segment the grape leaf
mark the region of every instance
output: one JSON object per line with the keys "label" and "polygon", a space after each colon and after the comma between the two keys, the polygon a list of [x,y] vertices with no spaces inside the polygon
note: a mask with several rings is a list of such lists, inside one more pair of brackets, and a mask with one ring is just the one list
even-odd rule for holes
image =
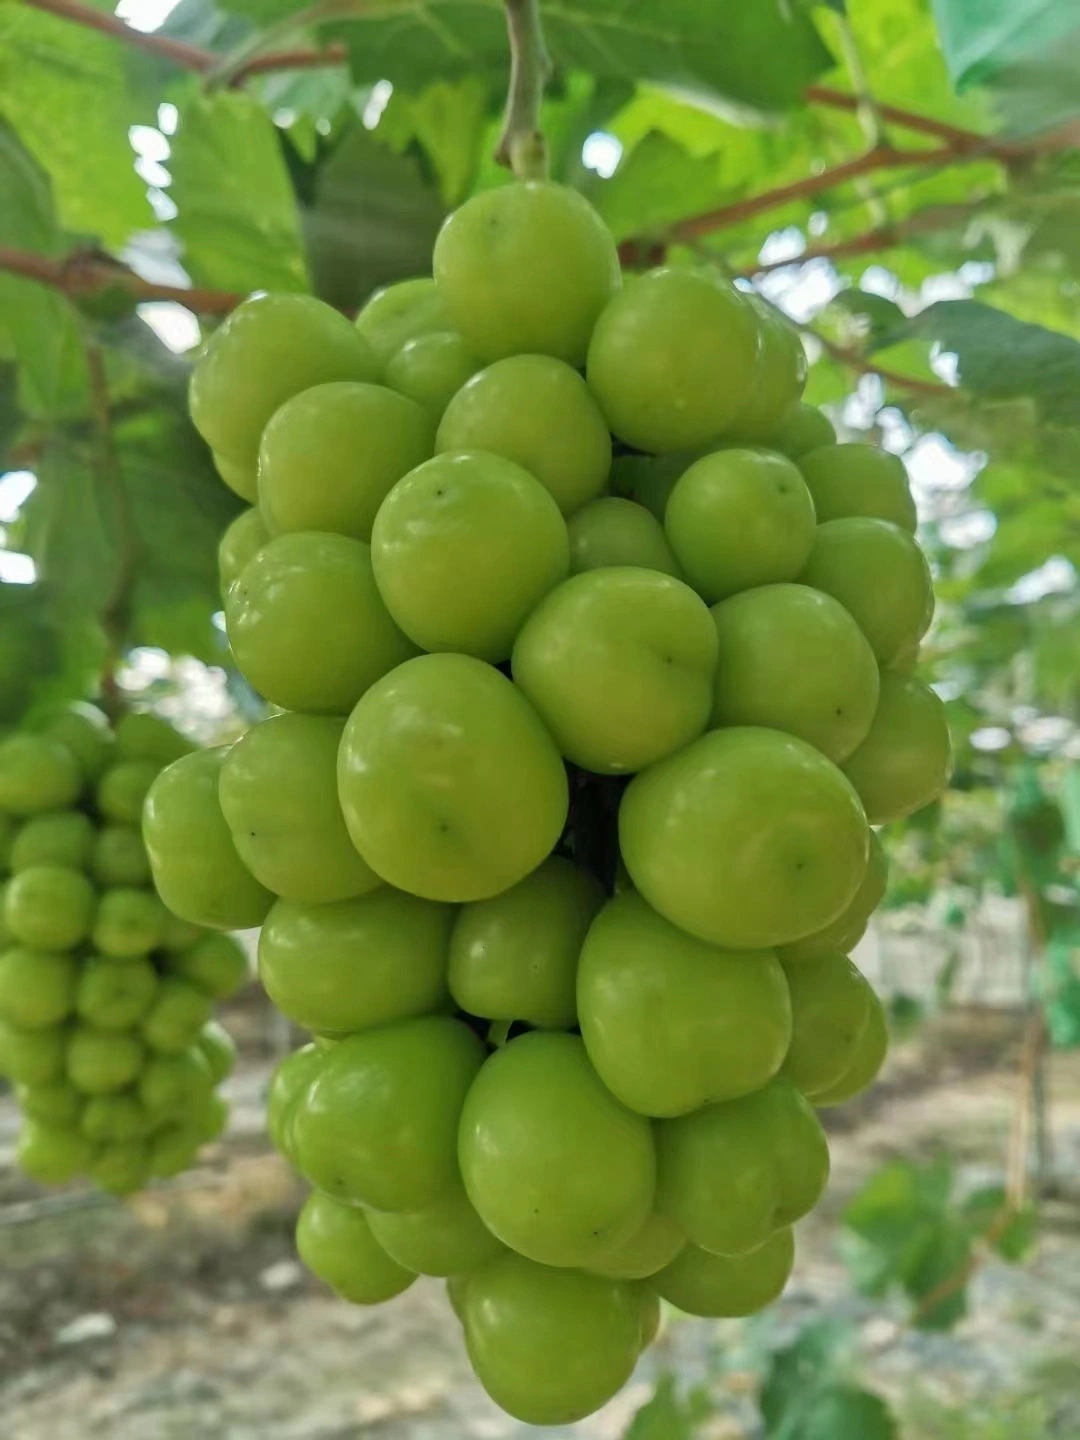
{"label": "grape leaf", "polygon": [[1042,56],[1049,60],[1055,47],[1077,28],[1077,12],[1073,0],[983,0],[975,7],[967,0],[933,0],[933,9],[938,22],[945,59],[954,82],[960,91],[974,85],[992,83],[1008,70]]}
{"label": "grape leaf", "polygon": [[488,126],[492,99],[491,87],[482,76],[473,74],[458,81],[438,81],[416,94],[395,90],[378,127],[378,139],[400,155],[413,141],[420,145],[435,173],[442,198],[448,206],[458,205],[468,192],[476,174],[482,138]]}
{"label": "grape leaf", "polygon": [[589,196],[618,241],[637,235],[655,232],[678,220],[707,209],[715,200],[718,189],[718,164],[715,156],[695,156],[664,134],[654,131],[639,142],[618,167],[610,180],[591,185]]}
{"label": "grape leaf", "polygon": [[790,1440],[900,1440],[898,1426],[886,1402],[874,1393],[851,1386],[836,1386],[821,1393],[812,1404],[806,1417],[789,1432]]}
{"label": "grape leaf", "polygon": [[704,1392],[693,1391],[684,1396],[678,1391],[674,1375],[665,1374],[658,1380],[652,1397],[636,1412],[623,1440],[694,1440],[699,1434],[699,1421],[707,1416],[711,1408],[708,1397]]}

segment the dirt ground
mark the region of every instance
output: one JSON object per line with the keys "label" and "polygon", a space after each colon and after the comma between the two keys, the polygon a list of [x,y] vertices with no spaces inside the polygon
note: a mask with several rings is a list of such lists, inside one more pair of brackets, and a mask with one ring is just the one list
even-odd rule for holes
{"label": "dirt ground", "polygon": [[[9,1101],[0,1101],[0,1435],[9,1440],[501,1440],[531,1433],[488,1403],[468,1371],[460,1334],[438,1282],[420,1282],[390,1305],[370,1312],[338,1303],[304,1273],[292,1255],[291,1226],[303,1192],[262,1138],[262,1094],[269,1065],[266,1020],[253,999],[231,1018],[241,1036],[243,1063],[229,1086],[235,1110],[229,1133],[200,1170],[121,1205],[77,1190],[43,1196],[9,1166],[15,1118]],[[903,1311],[856,1298],[837,1255],[836,1212],[883,1158],[952,1152],[966,1179],[986,1183],[999,1179],[1011,1117],[1021,1022],[1013,1016],[971,1011],[929,1024],[897,1051],[873,1096],[830,1120],[835,1170],[822,1211],[799,1227],[799,1262],[785,1297],[766,1318],[742,1324],[669,1319],[665,1335],[624,1393],[590,1421],[548,1435],[615,1440],[650,1393],[658,1372],[672,1368],[686,1384],[706,1381],[714,1391],[718,1410],[702,1431],[703,1440],[749,1440],[757,1435],[752,1399],[766,1352],[814,1316],[840,1316],[852,1325],[854,1363],[863,1380],[889,1394],[909,1417],[904,1439],[1080,1437],[1080,1381],[1075,1378],[1080,1335],[1080,1055],[1054,1056],[1050,1078],[1053,1155],[1062,1195],[1046,1206],[1039,1251],[1020,1269],[990,1261],[976,1275],[970,1316],[949,1335],[916,1334],[892,1323]],[[1074,1378],[1057,1410],[1040,1408],[1032,1430],[1006,1420],[1003,1428],[952,1428],[952,1418],[994,1409],[1056,1369]],[[914,1418],[925,1410],[949,1421],[940,1429]]]}

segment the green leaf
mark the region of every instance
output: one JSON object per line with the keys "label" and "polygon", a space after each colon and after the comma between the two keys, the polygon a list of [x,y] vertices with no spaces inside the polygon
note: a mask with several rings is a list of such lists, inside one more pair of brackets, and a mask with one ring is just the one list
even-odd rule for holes
{"label": "green leaf", "polygon": [[413,96],[396,89],[378,126],[378,138],[400,155],[410,143],[417,142],[435,172],[443,201],[449,206],[457,205],[464,199],[475,177],[480,156],[481,142],[488,126],[492,97],[491,88],[484,77],[474,74],[457,81],[438,81]]}
{"label": "green leaf", "polygon": [[707,1415],[710,1408],[707,1396],[701,1392],[693,1391],[685,1397],[679,1393],[674,1375],[665,1374],[658,1380],[652,1397],[636,1412],[623,1440],[694,1440],[699,1434],[699,1421]]}
{"label": "green leaf", "polygon": [[948,1287],[949,1293],[944,1294],[926,1310],[918,1303],[912,1319],[918,1328],[929,1330],[948,1330],[967,1314],[967,1272],[971,1258],[971,1239],[967,1228],[961,1223],[950,1218],[942,1222],[934,1229],[917,1262],[903,1280],[904,1290],[913,1301],[923,1303],[933,1294]]}
{"label": "green leaf", "polygon": [[1018,1263],[1028,1255],[1036,1243],[1038,1231],[1038,1212],[1030,1203],[1010,1214],[1005,1225],[1001,1226],[1001,1217],[1008,1204],[1006,1192],[1002,1186],[987,1186],[973,1192],[965,1198],[960,1212],[976,1239],[990,1239],[994,1252],[1008,1263]]}
{"label": "green leaf", "polygon": [[255,100],[243,93],[230,91],[195,96],[183,110],[172,146],[170,194],[180,212],[170,225],[182,245],[182,261],[196,285],[247,293],[256,289],[299,291],[309,288],[299,217],[291,185],[272,120]]}
{"label": "green leaf", "polygon": [[847,1327],[837,1320],[817,1320],[802,1328],[792,1344],[772,1353],[759,1397],[759,1405],[768,1436],[793,1440],[796,1432],[789,1427],[806,1412],[809,1400],[831,1385],[838,1366],[840,1349],[848,1333]]}
{"label": "green leaf", "polygon": [[817,1398],[805,1419],[791,1434],[791,1440],[899,1440],[899,1428],[886,1402],[875,1393],[849,1386],[838,1386],[824,1392]]}
{"label": "green leaf", "polygon": [[958,91],[979,85],[992,88],[1016,128],[1045,128],[1077,113],[1076,77],[1080,48],[1080,18],[1073,0],[984,0],[976,7],[967,0],[934,0],[946,60]]}
{"label": "green leaf", "polygon": [[592,186],[590,197],[618,240],[663,229],[674,222],[707,209],[717,195],[718,169],[715,156],[696,157],[661,132],[651,132],[624,159],[610,180]]}

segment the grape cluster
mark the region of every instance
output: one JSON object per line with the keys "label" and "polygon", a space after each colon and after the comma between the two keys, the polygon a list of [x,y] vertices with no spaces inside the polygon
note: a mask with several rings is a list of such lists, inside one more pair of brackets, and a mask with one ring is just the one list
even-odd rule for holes
{"label": "grape cluster", "polygon": [[215,1090],[234,1064],[233,1041],[211,1015],[216,1002],[246,982],[247,957],[232,937],[205,932],[171,915],[153,890],[149,861],[139,828],[144,796],[160,770],[190,748],[171,727],[150,714],[128,712],[112,730],[104,714],[89,704],[78,704],[48,713],[36,727],[9,736],[0,745],[0,906],[0,1071],[13,1083],[22,1114],[15,1159],[38,1182],[58,1185],[84,1173],[101,1189],[121,1196],[141,1188],[149,1178],[172,1176],[191,1165],[200,1147],[222,1133],[228,1108]]}
{"label": "grape cluster", "polygon": [[694,1315],[747,1315],[778,1295],[793,1263],[792,1226],[822,1194],[829,1156],[816,1110],[860,1092],[879,1070],[887,1042],[882,1006],[848,956],[885,889],[884,854],[871,826],[916,810],[945,785],[950,745],[940,700],[910,672],[934,602],[902,462],[865,444],[839,444],[828,418],[800,401],[806,368],[799,338],[777,313],[705,267],[660,268],[622,283],[615,245],[580,195],[542,181],[483,192],[449,217],[434,248],[434,277],[394,285],[371,298],[355,325],[309,296],[265,296],[245,302],[212,337],[193,370],[190,410],[227,483],[252,504],[227,530],[220,553],[226,627],[237,666],[277,711],[228,749],[186,757],[158,778],[148,800],[146,835],[160,892],[178,913],[201,924],[262,924],[258,966],[273,1003],[316,1038],[278,1068],[268,1106],[273,1139],[314,1187],[299,1219],[298,1250],[311,1269],[352,1302],[377,1303],[424,1275],[445,1276],[476,1372],[496,1402],[529,1423],[566,1423],[597,1408],[622,1385],[657,1328],[660,1296]]}

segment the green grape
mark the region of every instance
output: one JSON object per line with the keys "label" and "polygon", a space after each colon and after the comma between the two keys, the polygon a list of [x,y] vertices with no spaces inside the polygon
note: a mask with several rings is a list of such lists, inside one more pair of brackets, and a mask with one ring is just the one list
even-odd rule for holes
{"label": "green grape", "polygon": [[599,317],[589,345],[586,376],[613,433],[627,444],[647,452],[664,453],[705,445],[736,426],[753,393],[761,341],[755,312],[745,298],[718,272],[705,266],[658,268],[645,273],[613,298]]}
{"label": "green grape", "polygon": [[298,1105],[303,1101],[324,1060],[324,1053],[316,1044],[308,1044],[285,1057],[275,1068],[270,1080],[267,1098],[267,1128],[272,1144],[292,1165],[296,1164],[293,1141],[292,1129]]}
{"label": "green grape", "polygon": [[53,865],[78,870],[87,868],[94,842],[94,829],[88,816],[78,811],[64,810],[40,815],[29,820],[21,827],[12,844],[10,856],[10,869],[15,872],[42,865]]}
{"label": "green grape", "polygon": [[200,751],[176,761],[159,774],[146,799],[143,834],[157,891],[170,910],[191,923],[217,929],[245,929],[261,924],[274,898],[247,870],[238,856],[218,798],[219,775],[226,751],[221,747]]}
{"label": "green grape", "polygon": [[391,1257],[408,1270],[420,1274],[443,1277],[474,1270],[503,1252],[504,1246],[483,1224],[460,1184],[456,1184],[430,1207],[416,1212],[386,1213],[370,1209],[366,1215],[373,1237]]}
{"label": "green grape", "polygon": [[574,514],[568,523],[571,573],[576,574],[589,570],[617,566],[632,566],[655,570],[679,577],[679,568],[660,523],[642,504],[616,496],[609,496],[592,501]]}
{"label": "green grape", "polygon": [[401,1266],[386,1253],[373,1234],[367,1215],[356,1207],[341,1203],[327,1195],[316,1192],[308,1196],[301,1211],[296,1230],[296,1246],[300,1258],[307,1268],[345,1300],[357,1305],[374,1305],[389,1300],[407,1289],[416,1278],[415,1273]]}
{"label": "green grape", "polygon": [[61,951],[73,948],[89,934],[95,912],[96,896],[90,882],[78,871],[63,866],[45,865],[24,870],[12,878],[7,887],[4,899],[4,924],[11,936],[23,945],[36,950]]}
{"label": "green grape", "polygon": [[19,1105],[24,1115],[29,1119],[59,1126],[77,1126],[84,1106],[84,1098],[66,1080],[56,1079],[45,1083],[19,1086],[16,1093]]}
{"label": "green grape", "polygon": [[512,683],[483,662],[461,655],[432,655],[411,660],[368,690],[347,722],[339,756],[339,792],[349,832],[364,860],[389,883],[424,898],[463,902],[496,895],[526,876],[554,849],[569,809],[567,780],[559,755],[536,713]]}
{"label": "green grape", "polygon": [[481,368],[481,363],[460,334],[452,331],[437,331],[408,339],[390,358],[385,367],[385,383],[422,406],[437,425],[453,395]]}
{"label": "green grape", "polygon": [[763,1245],[780,1228],[791,1225],[817,1203],[828,1180],[829,1158],[825,1136],[811,1106],[789,1080],[778,1076],[761,1091],[658,1124],[656,1138],[658,1157],[657,1209],[671,1218],[695,1245],[716,1255],[742,1255]]}
{"label": "green grape", "polygon": [[610,487],[614,495],[628,498],[645,507],[662,525],[670,495],[681,476],[690,466],[715,448],[711,446],[657,456],[631,453],[618,456],[613,460],[610,478]]}
{"label": "green grape", "polygon": [[662,1314],[660,1298],[648,1281],[641,1281],[634,1286],[639,1304],[640,1316],[640,1351],[644,1352],[656,1339],[662,1324]]}
{"label": "green grape", "polygon": [[596,319],[620,283],[620,266],[614,240],[596,212],[578,192],[547,181],[529,180],[483,191],[473,196],[447,218],[434,244],[433,267],[439,296],[455,328],[485,362],[521,353],[550,355],[576,366],[583,362]]}
{"label": "green grape", "polygon": [[737,727],[712,732],[633,779],[620,805],[619,834],[622,857],[634,885],[656,911],[688,933],[729,948],[769,948],[802,938],[836,919],[852,900],[866,872],[869,845],[867,820],[855,789],[832,763],[800,739],[760,727]]}
{"label": "green grape", "polygon": [[668,1217],[653,1213],[627,1242],[604,1255],[589,1267],[590,1272],[612,1279],[639,1280],[652,1276],[669,1264],[686,1245],[685,1237]]}
{"label": "green grape", "polygon": [[251,965],[246,951],[234,937],[224,934],[204,935],[187,949],[175,953],[169,958],[168,967],[171,973],[194,984],[216,999],[226,999],[235,993],[251,980]]}
{"label": "green grape", "polygon": [[141,1021],[140,1032],[151,1050],[165,1054],[177,1054],[187,1049],[195,1042],[204,1025],[210,1020],[213,1008],[213,998],[199,987],[183,979],[167,976],[160,981],[151,1005]]}
{"label": "green grape", "polygon": [[234,1069],[236,1060],[236,1046],[228,1031],[218,1022],[211,1020],[206,1023],[199,1032],[195,1044],[207,1060],[215,1085],[222,1083]]}
{"label": "green grape", "polygon": [[42,1184],[54,1185],[65,1184],[89,1168],[93,1157],[93,1146],[77,1129],[32,1120],[23,1122],[16,1142],[15,1159],[17,1166],[32,1179]]}
{"label": "green grape", "polygon": [[100,954],[121,958],[145,955],[159,945],[164,933],[166,911],[162,903],[152,891],[130,887],[117,887],[104,891],[100,896],[91,934],[92,945]]}
{"label": "green grape", "polygon": [[800,402],[787,414],[779,427],[771,436],[770,443],[772,447],[794,460],[798,460],[809,451],[836,443],[836,433],[831,421],[815,406]]}
{"label": "green grape", "polygon": [[188,949],[207,932],[203,927],[182,919],[169,910],[167,916],[165,933],[160,946],[169,955]]}
{"label": "green grape", "polygon": [[611,465],[611,439],[603,417],[583,378],[568,365],[545,354],[518,354],[498,361],[471,378],[452,398],[442,418],[436,439],[436,452],[482,451],[499,455],[523,467],[548,490],[565,516],[573,513],[603,490]]}
{"label": "green grape", "polygon": [[451,1307],[457,1319],[463,1323],[464,1317],[464,1299],[468,1281],[470,1277],[468,1273],[456,1274],[446,1278],[445,1290]]}
{"label": "green grape", "polygon": [[638,1232],[652,1208],[656,1159],[648,1121],[628,1110],[605,1089],[589,1060],[580,1037],[557,1033],[534,1032],[514,1039],[488,1059],[467,1096],[461,1118],[459,1157],[465,1187],[482,1220],[497,1237],[520,1254],[544,1264],[589,1267]]}
{"label": "green grape", "polygon": [[448,978],[451,995],[464,1012],[494,1020],[520,1020],[538,1028],[565,1029],[576,1024],[575,979],[579,954],[588,927],[605,899],[600,884],[587,872],[561,857],[552,856],[524,879],[501,894],[463,907],[456,921],[450,943]]}
{"label": "green grape", "polygon": [[248,563],[270,537],[263,517],[257,506],[251,505],[233,519],[222,534],[218,549],[218,568],[220,593],[224,595]]}
{"label": "green grape", "polygon": [[153,1120],[134,1093],[117,1093],[105,1095],[96,1095],[87,1100],[80,1122],[81,1133],[94,1142],[126,1142],[144,1139],[151,1131]]}
{"label": "green grape", "polygon": [[101,1031],[83,1024],[75,1027],[68,1036],[65,1062],[67,1077],[73,1086],[86,1095],[102,1095],[125,1089],[138,1077],[145,1058],[144,1046],[138,1036],[130,1031]]}
{"label": "green grape", "polygon": [[727,951],[685,934],[648,907],[640,896],[630,891],[609,902],[593,924],[582,948],[577,984],[579,1021],[589,1056],[604,1084],[628,1107],[645,1116],[676,1116],[759,1089],[780,1069],[791,1037],[791,1008],[784,973],[773,952],[765,950]]}
{"label": "green grape", "polygon": [[300,532],[274,537],[256,553],[225,597],[226,628],[237,665],[251,684],[272,703],[287,709],[333,714],[347,712],[372,683],[416,652],[391,618],[376,588],[368,544],[345,536],[312,532]]}
{"label": "green grape", "polygon": [[689,743],[705,729],[711,708],[716,661],[716,632],[704,603],[681,581],[655,571],[618,566],[577,575],[557,587],[526,621],[513,647],[513,679],[535,707],[564,755],[576,764],[598,773],[619,774],[643,769]]}
{"label": "green grape", "polygon": [[872,648],[847,610],[830,596],[801,584],[771,584],[733,595],[712,608],[719,643],[712,724],[720,726],[757,725],[783,731],[801,738],[838,764],[854,751],[868,734],[878,701],[879,673]]}
{"label": "green grape", "polygon": [[433,453],[434,427],[429,414],[414,401],[384,386],[338,382],[306,390],[286,402],[268,423],[260,444],[258,475],[259,507],[271,534],[322,530],[368,542],[379,505],[396,482]]}
{"label": "green grape", "polygon": [[345,723],[338,717],[292,714],[276,715],[254,726],[229,749],[221,767],[219,799],[240,858],[255,877],[277,895],[292,901],[323,903],[366,894],[382,882],[362,860],[349,838],[337,794],[337,755]]}
{"label": "green grape", "polygon": [[471,1275],[463,1296],[464,1327],[470,1360],[479,1380],[492,1399],[508,1413],[529,1425],[571,1424],[598,1409],[620,1389],[633,1371],[641,1346],[643,1315],[636,1287],[617,1281],[543,1266],[509,1253]]}
{"label": "green grape", "polygon": [[713,1318],[742,1317],[757,1313],[779,1297],[789,1278],[794,1260],[794,1237],[790,1226],[775,1231],[763,1245],[748,1253],[734,1256],[713,1255],[693,1245],[687,1245],[664,1270],[652,1277],[652,1282],[661,1297],[687,1314]]}
{"label": "green grape", "polygon": [[21,827],[18,821],[12,816],[0,811],[0,873],[6,873],[10,867],[10,859],[12,847]]}
{"label": "green grape", "polygon": [[97,1030],[127,1030],[136,1026],[150,1008],[158,987],[158,975],[151,961],[141,957],[121,960],[92,955],[80,965],[75,996],[75,1009],[81,1019]]}
{"label": "green grape", "polygon": [[831,924],[801,940],[779,947],[778,956],[785,965],[807,959],[812,959],[839,952],[846,953],[853,949],[865,932],[870,917],[884,897],[888,874],[888,862],[882,844],[876,833],[871,830],[868,865],[862,883],[846,909]]}
{"label": "green grape", "polygon": [[916,647],[932,616],[933,600],[932,580],[926,558],[913,538],[897,525],[876,518],[858,516],[828,521],[817,528],[814,544],[799,580],[834,597],[850,612],[867,638],[879,662],[885,667],[910,646]]}
{"label": "green grape", "polygon": [[310,1030],[344,1034],[435,1011],[446,996],[447,955],[454,912],[448,907],[385,886],[364,897],[318,906],[279,900],[269,912],[259,940],[259,976],[270,999],[292,1021]]}
{"label": "green grape", "polygon": [[211,1144],[220,1138],[226,1131],[229,1117],[229,1107],[224,1098],[216,1093],[211,1093],[203,1096],[195,1113],[188,1122],[198,1139],[200,1145]]}
{"label": "green grape", "polygon": [[807,373],[806,354],[798,331],[779,310],[756,293],[748,293],[745,297],[757,317],[761,340],[754,382],[744,409],[737,419],[734,428],[740,439],[771,444],[798,402],[806,383]]}
{"label": "green grape", "polygon": [[852,516],[868,516],[891,522],[912,534],[916,527],[916,511],[903,461],[897,456],[868,443],[826,444],[801,456],[797,463],[812,494],[819,523]]}
{"label": "green grape", "polygon": [[784,457],[765,450],[734,448],[706,455],[685,469],[673,487],[664,514],[665,530],[673,551],[689,582],[710,604],[751,587],[794,580],[805,565],[815,538],[815,513],[810,493],[796,466]]}
{"label": "green grape", "polygon": [[374,352],[379,365],[384,367],[402,346],[416,337],[446,329],[447,321],[445,308],[432,278],[425,277],[401,281],[376,290],[365,303],[356,319],[356,328]]}
{"label": "green grape", "polygon": [[155,1119],[184,1118],[199,1106],[211,1092],[214,1083],[209,1061],[197,1043],[180,1052],[173,1054],[149,1053],[137,1081],[137,1091],[140,1102]]}
{"label": "green grape", "polygon": [[868,1000],[869,1004],[867,1019],[856,1054],[842,1076],[831,1087],[816,1094],[813,1103],[817,1108],[825,1108],[845,1103],[869,1087],[880,1072],[887,1054],[889,1039],[885,1011],[877,995],[869,988]]}
{"label": "green grape", "polygon": [[50,736],[23,733],[10,736],[0,742],[0,809],[19,816],[30,816],[72,805],[82,789],[82,776],[76,755],[65,743]]}
{"label": "green grape", "polygon": [[150,1176],[150,1151],[147,1143],[135,1141],[109,1143],[97,1150],[87,1169],[90,1179],[101,1189],[116,1196],[125,1196],[143,1188]]}
{"label": "green grape", "polygon": [[0,1020],[0,1073],[17,1085],[44,1085],[61,1079],[63,1074],[67,1040],[67,1032],[59,1026],[30,1031],[18,1029]]}
{"label": "green grape", "polygon": [[451,1188],[457,1175],[456,1147],[459,1118],[466,1093],[484,1058],[481,1042],[466,1026],[448,1017],[428,1016],[392,1024],[344,1039],[323,1055],[320,1067],[292,1117],[290,1138],[298,1169],[313,1185],[338,1199],[390,1211],[424,1209]]}
{"label": "green grape", "polygon": [[833,954],[816,959],[797,962],[787,971],[793,1018],[792,1040],[782,1071],[811,1101],[820,1093],[826,1093],[841,1080],[859,1052],[870,1008],[870,987],[855,965],[845,955]]}
{"label": "green grape", "polygon": [[150,865],[139,830],[133,826],[121,825],[106,825],[94,833],[89,868],[95,880],[102,886],[140,886],[150,882]]}
{"label": "green grape", "polygon": [[24,1030],[44,1029],[55,1025],[67,1018],[74,1010],[78,964],[70,954],[42,952],[14,946],[0,954],[0,1017],[9,1024]]}
{"label": "green grape", "polygon": [[315,385],[337,380],[368,381],[376,379],[378,364],[367,342],[346,318],[316,298],[299,294],[276,294],[249,298],[234,310],[205,345],[194,366],[189,389],[190,414],[196,428],[211,447],[233,465],[246,466],[253,472],[263,429],[276,410],[292,396]]}
{"label": "green grape", "polygon": [[140,823],[145,796],[162,766],[159,762],[147,760],[129,760],[114,764],[103,773],[97,785],[96,794],[97,807],[103,817],[114,822],[136,826]]}
{"label": "green grape", "polygon": [[951,743],[945,706],[933,690],[914,678],[886,671],[881,676],[880,700],[870,731],[860,746],[845,761],[843,771],[859,795],[871,824],[881,824],[907,816],[934,800],[947,785],[952,763]]}
{"label": "green grape", "polygon": [[417,468],[394,487],[380,509],[373,528],[371,556],[377,587],[393,619],[416,644],[428,651],[460,651],[494,663],[507,659],[520,626],[535,605],[569,573],[569,543],[565,524],[554,501],[541,484],[517,464],[493,454],[472,452],[440,455]]}
{"label": "green grape", "polygon": [[117,721],[115,731],[116,750],[119,757],[126,761],[152,762],[158,769],[192,752],[193,745],[166,721],[147,711],[127,711]]}
{"label": "green grape", "polygon": [[38,720],[34,727],[40,733],[64,744],[75,757],[86,780],[92,782],[98,778],[108,762],[114,746],[114,736],[107,717],[98,707],[86,702],[74,701],[50,708]]}
{"label": "green grape", "polygon": [[171,1178],[190,1168],[196,1158],[201,1143],[199,1137],[186,1124],[170,1123],[158,1128],[150,1138],[148,1149],[148,1172],[150,1177],[161,1179]]}
{"label": "green grape", "polygon": [[253,505],[257,499],[257,466],[255,460],[246,458],[242,461],[232,460],[212,450],[211,459],[219,477],[229,489],[242,500]]}

